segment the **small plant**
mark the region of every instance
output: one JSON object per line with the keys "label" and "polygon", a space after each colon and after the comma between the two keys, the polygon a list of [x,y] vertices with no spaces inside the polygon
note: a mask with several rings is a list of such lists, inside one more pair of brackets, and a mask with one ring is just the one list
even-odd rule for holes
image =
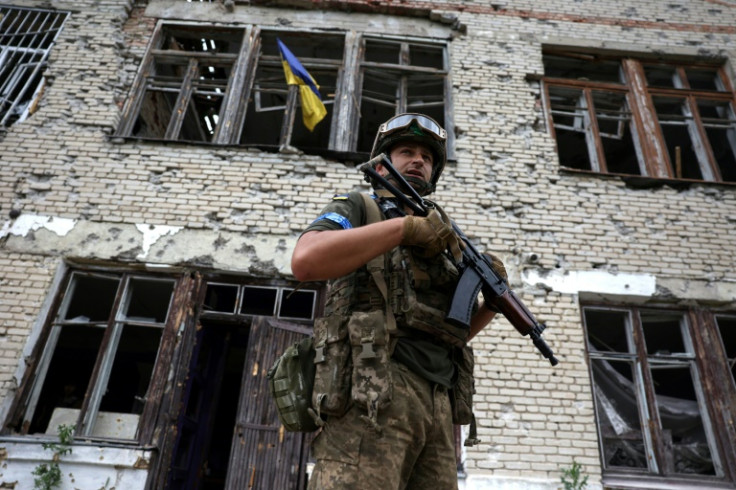
{"label": "small plant", "polygon": [[73,441],[74,425],[60,425],[57,429],[58,431],[59,443],[43,443],[44,450],[49,450],[53,451],[52,464],[40,464],[33,470],[34,480],[34,489],[39,490],[50,490],[58,486],[61,482],[62,474],[58,463],[60,456],[68,454],[72,452],[71,445]]}
{"label": "small plant", "polygon": [[562,473],[561,482],[563,483],[565,490],[583,490],[587,485],[588,477],[587,475],[583,477],[581,473],[582,465],[573,460],[573,464],[571,468],[563,468]]}

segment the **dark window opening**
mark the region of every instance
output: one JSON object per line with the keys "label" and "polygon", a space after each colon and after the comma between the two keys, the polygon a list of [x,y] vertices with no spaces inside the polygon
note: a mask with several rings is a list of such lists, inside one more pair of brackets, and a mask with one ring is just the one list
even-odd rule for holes
{"label": "dark window opening", "polygon": [[210,283],[207,285],[206,296],[204,302],[204,307],[206,311],[210,311],[230,313],[234,313],[239,289],[236,285]]}
{"label": "dark window opening", "polygon": [[281,302],[278,315],[280,318],[293,319],[303,319],[308,320],[312,318],[314,314],[316,298],[316,291],[298,291],[285,289],[282,293]]}
{"label": "dark window opening", "polygon": [[27,432],[31,434],[44,433],[55,433],[57,424],[50,423],[54,411],[60,408],[80,409],[81,405],[89,384],[94,366],[105,330],[101,327],[89,326],[65,325],[61,330],[52,358],[49,364],[46,378],[38,399],[37,405]]}
{"label": "dark window opening", "polygon": [[694,141],[697,141],[696,130],[693,119],[687,105],[687,101],[683,99],[656,97],[653,101],[672,166],[673,175],[677,178],[684,178],[702,180],[702,174],[698,162],[698,157],[694,147]]}
{"label": "dark window opening", "polygon": [[274,288],[260,287],[243,287],[243,299],[240,313],[250,315],[273,316],[276,310],[276,302],[278,294],[278,289]]}
{"label": "dark window opening", "polygon": [[673,354],[687,353],[692,349],[687,349],[684,342],[681,321],[682,323],[682,316],[648,312],[642,312],[640,315],[647,353],[652,356],[657,356],[661,355],[665,356]]}
{"label": "dark window opening", "polygon": [[426,114],[438,121],[446,130],[447,122],[445,112],[447,96],[446,80],[448,70],[445,47],[441,45],[434,45],[384,39],[366,38],[364,45],[364,61],[362,65],[362,81],[359,136],[357,148],[362,152],[370,152],[373,145],[376,128],[391,117],[400,112],[418,112]]}

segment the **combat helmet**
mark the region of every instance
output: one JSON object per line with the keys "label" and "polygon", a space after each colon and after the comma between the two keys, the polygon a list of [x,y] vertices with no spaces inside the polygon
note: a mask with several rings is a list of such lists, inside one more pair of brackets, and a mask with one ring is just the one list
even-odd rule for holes
{"label": "combat helmet", "polygon": [[[428,194],[434,191],[437,183],[446,163],[447,158],[446,145],[447,133],[435,120],[428,116],[417,113],[402,113],[391,118],[379,126],[370,156],[373,158],[381,153],[388,154],[393,146],[402,141],[413,141],[426,145],[434,153],[434,163],[430,181],[421,194]],[[412,181],[412,178],[406,179]]]}

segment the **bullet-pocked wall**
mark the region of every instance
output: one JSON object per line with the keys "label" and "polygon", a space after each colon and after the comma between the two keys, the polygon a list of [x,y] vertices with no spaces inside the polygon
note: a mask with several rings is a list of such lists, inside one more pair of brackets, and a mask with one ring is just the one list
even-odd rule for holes
{"label": "bullet-pocked wall", "polygon": [[[70,13],[49,55],[42,89],[29,116],[0,132],[0,209],[4,222],[0,237],[0,396],[3,416],[9,420],[18,409],[19,387],[34,364],[67,273],[77,265],[208,271],[258,279],[290,280],[289,255],[299,235],[334,193],[367,188],[353,161],[286,148],[278,152],[249,147],[149,141],[120,136],[117,131],[158,22],[196,23],[394,35],[447,42],[455,159],[447,164],[435,197],[478,247],[504,259],[513,289],[548,328],[543,335],[561,362],[553,368],[505,319],[497,319],[472,342],[476,358],[476,411],[480,444],[462,450],[464,488],[558,488],[562,471],[579,462],[591,486],[605,486],[606,458],[602,456],[581,304],[605,304],[634,308],[651,305],[736,312],[736,187],[731,183],[671,178],[640,180],[596,172],[571,171],[561,165],[546,105],[544,53],[556,49],[633,58],[709,63],[722,67],[732,86],[736,81],[736,2],[723,0],[534,2],[530,1],[468,2],[319,1],[190,2],[146,1],[45,2],[44,7]],[[151,485],[156,459],[150,447],[132,446],[117,451],[103,444],[84,445],[67,463],[77,477],[100,487],[109,480],[136,489]],[[32,481],[31,469],[49,458],[37,441],[6,428],[0,444],[9,463],[0,481]],[[734,483],[733,456],[725,456],[706,480],[713,485]],[[83,478],[81,468],[94,463],[98,452],[105,452],[108,461]],[[645,471],[643,480],[654,489],[663,472]],[[18,1],[1,5],[36,8],[36,2]],[[711,424],[733,427],[733,414]]]}

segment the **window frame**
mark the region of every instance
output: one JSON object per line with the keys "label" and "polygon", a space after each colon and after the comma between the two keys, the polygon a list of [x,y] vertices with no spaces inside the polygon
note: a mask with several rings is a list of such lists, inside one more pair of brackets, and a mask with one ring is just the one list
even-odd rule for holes
{"label": "window frame", "polygon": [[[544,74],[541,78],[543,103],[547,125],[551,135],[557,144],[558,139],[551,100],[550,88],[575,89],[587,92],[595,90],[625,94],[631,117],[630,123],[634,148],[640,174],[610,172],[606,165],[601,136],[596,121],[596,114],[590,106],[584,108],[591,123],[586,135],[590,168],[582,169],[564,166],[561,161],[561,168],[574,172],[615,175],[633,179],[637,178],[720,183],[730,185],[736,184],[736,180],[723,180],[719,165],[714,156],[698,106],[697,101],[715,101],[730,105],[731,126],[736,130],[736,93],[723,63],[716,64],[699,61],[671,60],[656,60],[633,56],[579,51],[561,48],[547,47],[543,50],[543,56],[565,57],[572,59],[578,57],[598,61],[614,61],[619,63],[619,82],[579,80]],[[689,119],[683,116],[692,139],[697,162],[702,178],[689,178],[677,174],[678,162],[673,162],[669,153],[654,101],[656,97],[683,99],[683,105],[691,115]],[[649,86],[646,77],[645,66],[670,66],[682,86],[675,88]],[[696,70],[704,68],[714,70],[718,77],[718,90],[705,90],[690,87],[685,70]],[[736,161],[736,148],[732,149]]]}
{"label": "window frame", "polygon": [[[308,71],[329,68],[338,71],[334,96],[322,97],[325,104],[332,107],[331,122],[327,147],[306,149],[304,151],[358,161],[366,158],[370,150],[358,149],[363,70],[389,64],[366,62],[363,58],[366,40],[379,40],[385,42],[400,42],[410,45],[430,45],[442,50],[442,69],[431,69],[406,65],[402,69],[430,72],[443,78],[442,87],[444,126],[448,134],[448,159],[454,159],[454,126],[452,120],[451,80],[449,66],[449,39],[390,36],[379,34],[334,30],[292,29],[255,25],[236,26],[213,23],[159,20],[155,27],[136,77],[130,89],[115,136],[122,139],[248,147],[279,151],[291,144],[293,128],[301,122],[295,120],[300,109],[296,86],[290,86],[278,145],[239,142],[247,122],[248,102],[253,93],[256,73],[260,63],[281,63],[277,56],[263,54],[261,48],[262,33],[285,33],[317,37],[321,35],[342,36],[344,43],[342,58],[338,61],[325,58],[314,59],[297,56]],[[147,137],[133,134],[149,84],[149,75],[152,71],[157,57],[189,58],[187,65],[190,75],[195,69],[196,60],[207,58],[201,53],[168,50],[160,48],[166,33],[188,29],[209,29],[243,31],[242,41],[238,54],[222,56],[223,60],[232,61],[233,65],[216,130],[211,141],[179,140],[175,138],[187,111],[181,110],[172,119],[164,137]],[[177,100],[177,108],[185,108],[192,90],[188,84],[182,83],[184,89]],[[400,112],[406,108],[405,101],[395,109]],[[371,128],[371,143],[375,128]]]}
{"label": "window frame", "polygon": [[[593,393],[603,484],[623,488],[640,488],[643,483],[649,488],[690,488],[695,481],[704,488],[729,488],[736,480],[736,433],[731,422],[736,414],[736,384],[727,368],[728,363],[715,322],[717,316],[733,316],[733,310],[720,311],[694,307],[690,308],[667,305],[624,305],[615,303],[581,302],[581,318],[586,345],[586,357]],[[690,364],[694,389],[700,393],[698,400],[704,430],[711,433],[714,465],[722,471],[721,475],[686,475],[667,468],[667,449],[659,416],[651,371],[652,365],[661,367],[667,364]],[[606,466],[598,407],[596,400],[593,363],[595,359],[628,361],[638,368],[634,376],[634,382],[644,382],[636,390],[644,397],[637,401],[643,438],[648,447],[645,452],[655,467],[630,469]],[[657,355],[647,353],[640,314],[654,312],[678,315],[683,338],[689,354],[676,354],[659,359]],[[592,352],[588,340],[589,327],[587,323],[586,310],[626,315],[628,353],[608,353]]]}
{"label": "window frame", "polygon": [[[311,328],[314,318],[322,313],[325,292],[319,287],[299,287],[295,282],[276,278],[264,279],[221,273],[207,273],[177,268],[153,272],[144,268],[88,264],[64,263],[59,280],[48,293],[50,301],[37,337],[33,338],[32,352],[2,429],[2,435],[48,439],[54,436],[38,432],[29,434],[31,423],[63,325],[98,325],[106,327],[102,338],[94,353],[95,359],[79,412],[74,437],[100,445],[147,446],[152,444],[163,450],[170,451],[173,440],[168,432],[168,412],[181,395],[181,386],[186,378],[190,355],[195,341],[197,323],[202,319],[239,323],[262,317],[240,311],[243,300],[243,291],[249,288],[268,288],[276,291],[272,314],[266,317],[273,323],[302,325],[301,332]],[[122,327],[126,324],[155,325],[144,319],[125,317],[123,309],[130,294],[129,282],[136,279],[172,282],[172,290],[165,321],[161,326],[162,332],[134,438],[93,435],[89,420],[94,420],[99,410],[101,396],[107,383],[114,360],[111,354],[118,344]],[[106,320],[92,320],[81,323],[61,316],[67,314],[69,305],[75,298],[73,288],[75,277],[87,277],[116,280],[117,284],[109,316]],[[237,287],[236,312],[206,311],[206,287],[211,284]],[[289,316],[279,310],[285,303],[285,297],[292,291],[312,294],[302,306],[304,310],[311,309],[311,318]]]}
{"label": "window frame", "polygon": [[[7,127],[15,123],[23,122],[34,110],[45,85],[44,73],[49,55],[59,36],[69,15],[68,11],[49,9],[8,6],[0,6],[0,128]],[[37,29],[35,33],[19,31],[30,22]],[[20,46],[25,43],[35,44],[40,41],[40,46],[32,47]],[[16,44],[1,43],[6,39],[14,39]],[[11,94],[16,91],[14,96],[6,98],[1,94]],[[41,27],[36,24],[40,19]],[[5,26],[7,20],[11,25]],[[47,28],[43,32],[41,26]],[[15,15],[8,15],[11,11]],[[22,110],[17,110],[20,105]],[[38,40],[39,35],[43,38]]]}
{"label": "window frame", "polygon": [[[163,387],[157,380],[166,380],[177,328],[174,311],[187,295],[190,281],[180,274],[150,273],[143,270],[88,267],[67,267],[57,289],[49,292],[54,298],[46,315],[41,333],[33,348],[33,353],[4,426],[2,433],[34,437],[46,437],[38,433],[28,433],[48,371],[63,325],[96,325],[105,329],[100,344],[97,348],[94,363],[78,414],[74,437],[101,442],[138,445],[144,444],[151,439]],[[123,327],[131,324],[151,326],[162,330],[147,390],[144,397],[135,436],[131,438],[119,438],[111,436],[92,434],[95,419],[99,411],[102,396],[107,385]],[[75,277],[91,277],[117,280],[118,284],[109,318],[104,321],[91,321],[82,324],[62,319],[60,315],[66,312],[69,303],[73,298],[73,286]],[[172,283],[172,291],[165,321],[159,324],[125,319],[120,316],[125,296],[130,294],[129,284],[132,279],[143,279],[149,281],[166,281]]]}

